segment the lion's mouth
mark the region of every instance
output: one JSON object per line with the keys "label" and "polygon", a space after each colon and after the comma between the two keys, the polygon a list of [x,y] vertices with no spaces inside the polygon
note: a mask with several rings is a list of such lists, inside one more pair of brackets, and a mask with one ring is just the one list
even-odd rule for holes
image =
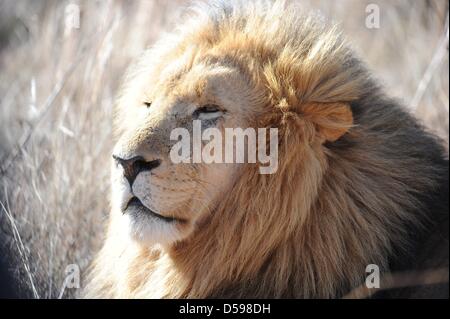
{"label": "lion's mouth", "polygon": [[128,203],[126,207],[123,212],[125,214],[144,214],[152,216],[163,220],[167,222],[181,222],[184,221],[173,217],[169,217],[163,216],[153,211],[144,205],[142,203],[137,197],[133,197]]}

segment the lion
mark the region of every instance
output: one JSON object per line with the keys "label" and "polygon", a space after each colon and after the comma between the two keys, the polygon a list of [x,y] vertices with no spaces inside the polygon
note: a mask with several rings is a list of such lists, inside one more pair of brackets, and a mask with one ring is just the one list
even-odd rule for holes
{"label": "lion", "polygon": [[[337,29],[319,16],[306,14],[294,4],[277,1],[230,1],[194,5],[188,11],[184,23],[146,52],[126,75],[123,87],[117,99],[115,122],[116,144],[113,151],[112,168],[111,213],[104,245],[93,264],[83,296],[89,298],[341,298],[365,282],[367,265],[376,265],[383,273],[448,267],[448,164],[446,152],[440,141],[432,135],[396,101],[386,95]],[[257,163],[173,163],[169,155],[175,141],[170,138],[171,131],[180,127],[192,132],[193,120],[200,120],[204,128],[278,128],[278,170],[273,174],[260,174]],[[432,251],[447,252],[438,262],[426,255]]]}

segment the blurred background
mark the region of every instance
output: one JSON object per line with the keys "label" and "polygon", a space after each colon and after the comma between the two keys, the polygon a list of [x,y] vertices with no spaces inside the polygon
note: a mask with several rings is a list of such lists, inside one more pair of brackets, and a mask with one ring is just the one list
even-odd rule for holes
{"label": "blurred background", "polygon": [[[0,295],[39,298],[76,297],[76,289],[64,282],[70,264],[81,272],[81,286],[86,268],[101,244],[108,212],[109,174],[110,153],[112,148],[111,121],[113,101],[127,66],[147,47],[180,22],[180,11],[190,2],[181,0],[110,1],[0,0]],[[299,0],[306,10],[318,11],[339,24],[357,52],[367,63],[388,93],[397,98],[448,146],[449,126],[448,0]],[[379,11],[379,27],[367,27],[367,18],[373,11],[369,4],[375,4]]]}

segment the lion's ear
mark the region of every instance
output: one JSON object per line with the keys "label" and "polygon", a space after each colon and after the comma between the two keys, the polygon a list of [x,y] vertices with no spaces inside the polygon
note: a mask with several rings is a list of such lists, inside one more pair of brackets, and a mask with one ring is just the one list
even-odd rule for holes
{"label": "lion's ear", "polygon": [[310,103],[304,106],[303,111],[306,116],[312,120],[316,128],[319,138],[324,142],[333,142],[337,140],[347,132],[353,125],[353,117],[351,109],[349,105],[345,103]]}

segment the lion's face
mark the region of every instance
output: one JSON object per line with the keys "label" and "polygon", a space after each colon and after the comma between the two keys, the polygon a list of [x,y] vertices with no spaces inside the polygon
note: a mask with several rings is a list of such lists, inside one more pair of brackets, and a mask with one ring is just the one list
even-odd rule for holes
{"label": "lion's face", "polygon": [[189,131],[193,146],[193,120],[200,120],[202,133],[209,128],[217,128],[223,132],[224,128],[247,127],[252,125],[252,119],[261,107],[256,101],[256,94],[237,69],[223,64],[200,61],[188,68],[182,57],[173,62],[144,72],[132,83],[132,89],[118,104],[119,138],[113,152],[114,161],[112,171],[113,196],[112,200],[113,208],[134,239],[144,243],[170,243],[187,237],[216,206],[221,196],[229,190],[243,164],[210,163],[174,163],[171,157],[171,150],[178,140],[171,140],[171,132],[175,129],[183,128]]}
{"label": "lion's face", "polygon": [[[294,164],[303,167],[312,162],[307,175],[319,176],[323,173],[324,143],[336,141],[353,126],[353,116],[348,101],[352,101],[356,95],[343,93],[357,91],[359,79],[352,77],[352,72],[342,70],[348,63],[345,52],[333,52],[343,50],[340,46],[320,47],[307,37],[300,43],[274,45],[272,41],[275,36],[248,34],[237,27],[221,33],[213,23],[197,26],[190,31],[170,37],[145,54],[128,78],[117,105],[116,126],[118,141],[113,152],[113,212],[121,227],[127,227],[132,237],[140,242],[169,244],[187,237],[207,222],[223,199],[238,195],[245,182],[250,185],[259,182],[254,177],[251,181],[245,172],[254,173],[253,168],[246,170],[247,165],[229,161],[208,164],[202,159],[195,161],[195,121],[201,122],[201,136],[210,128],[217,128],[221,133],[221,140],[226,134],[226,128],[258,129],[258,154],[261,149],[259,141],[259,128],[275,128],[280,130],[280,141],[270,145],[280,146],[280,170]],[[183,128],[188,134],[190,148],[186,155],[192,161],[178,163],[173,160],[172,154],[178,140],[173,138],[173,132]],[[201,152],[208,147],[201,137],[198,146]],[[222,154],[230,147],[227,140],[222,143]],[[237,154],[236,144],[231,142],[232,153]],[[312,201],[305,192],[305,205]],[[278,171],[276,175],[283,179],[283,173]],[[296,46],[309,49],[297,50]],[[292,64],[294,58],[301,60]],[[238,151],[246,154],[247,149]]]}

